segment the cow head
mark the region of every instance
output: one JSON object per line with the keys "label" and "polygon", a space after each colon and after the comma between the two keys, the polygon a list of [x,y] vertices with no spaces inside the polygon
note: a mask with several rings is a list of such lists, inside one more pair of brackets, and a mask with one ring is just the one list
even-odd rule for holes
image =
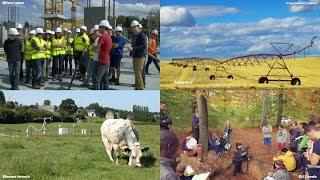
{"label": "cow head", "polygon": [[140,158],[142,157],[143,153],[149,150],[149,148],[147,147],[141,147],[139,143],[135,143],[134,145],[129,148],[128,147],[124,149],[125,152],[129,154],[129,166],[137,167],[141,167]]}

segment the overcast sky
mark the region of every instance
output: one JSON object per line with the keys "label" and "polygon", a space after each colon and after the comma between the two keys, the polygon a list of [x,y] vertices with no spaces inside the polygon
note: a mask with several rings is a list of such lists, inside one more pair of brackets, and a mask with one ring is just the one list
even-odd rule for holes
{"label": "overcast sky", "polygon": [[76,104],[84,107],[92,103],[98,103],[102,106],[126,110],[132,110],[133,105],[140,105],[149,107],[149,110],[153,112],[159,112],[160,106],[159,108],[160,96],[159,91],[140,91],[142,92],[134,91],[123,91],[125,90],[117,91],[55,91],[50,91],[52,90],[44,91],[39,91],[27,90],[23,91],[21,90],[19,91],[4,91],[5,97],[7,101],[16,101],[20,104],[27,105],[33,105],[37,103],[41,105],[43,104],[43,101],[47,99],[50,100],[52,105],[60,105],[62,100],[69,98],[75,100]]}
{"label": "overcast sky", "polygon": [[[288,4],[285,2],[297,2],[297,0],[234,0],[212,1],[199,0],[195,1],[189,0],[182,1],[178,0],[161,0],[161,6],[160,10],[161,20],[161,56],[163,59],[175,57],[231,57],[255,53],[274,52],[269,42],[290,42],[296,45],[294,49],[308,44],[313,36],[319,35],[320,29],[320,0],[306,0],[309,4],[302,5]],[[310,55],[320,55],[320,38],[310,51]]]}

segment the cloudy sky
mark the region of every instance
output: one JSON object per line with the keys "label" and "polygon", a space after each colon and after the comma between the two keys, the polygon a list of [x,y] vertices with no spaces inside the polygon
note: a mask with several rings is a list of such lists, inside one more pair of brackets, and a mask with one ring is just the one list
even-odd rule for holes
{"label": "cloudy sky", "polygon": [[[198,1],[187,0],[183,1],[177,0],[161,0],[161,6],[160,10],[161,16],[161,57],[164,59],[169,59],[173,57],[188,57],[192,56],[201,57],[231,57],[253,53],[274,52],[269,42],[289,42],[295,44],[294,50],[309,43],[312,36],[320,35],[320,0],[306,0],[307,4],[302,5],[285,3],[299,2],[295,0],[234,0],[214,1],[196,0]],[[320,36],[315,45],[310,51],[310,55],[320,55]]]}
{"label": "cloudy sky", "polygon": [[[43,23],[43,19],[39,19],[39,16],[43,15],[44,0],[0,0],[1,3],[0,8],[0,20],[7,20],[7,7],[2,4],[3,1],[17,1],[24,2],[24,5],[20,9],[20,22],[28,21],[34,24],[39,24]],[[116,15],[134,15],[144,17],[149,14],[150,11],[155,11],[159,10],[160,6],[159,4],[159,0],[116,0]],[[71,17],[71,2],[64,2],[64,11],[65,11],[64,15],[69,18]],[[77,8],[77,19],[83,19],[83,8]],[[102,0],[91,0],[92,6],[102,6]],[[76,0],[79,2],[86,4],[86,0]],[[106,0],[106,6],[109,2]]]}

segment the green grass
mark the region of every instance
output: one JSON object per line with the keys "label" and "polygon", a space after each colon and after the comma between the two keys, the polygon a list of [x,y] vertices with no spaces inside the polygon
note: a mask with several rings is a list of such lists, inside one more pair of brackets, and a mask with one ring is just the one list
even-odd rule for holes
{"label": "green grass", "polygon": [[[9,134],[8,138],[0,136],[0,175],[29,175],[33,179],[135,179],[143,177],[145,179],[159,179],[159,124],[152,123],[133,122],[140,133],[140,143],[144,146],[150,147],[150,150],[141,158],[141,162],[144,168],[133,168],[128,166],[126,156],[120,156],[120,165],[113,164],[109,161],[100,137],[99,131],[101,123],[82,123],[80,127],[75,126],[75,131],[73,131],[73,123],[60,123],[62,127],[67,127],[71,128],[70,135],[64,136],[58,136],[58,123],[53,123],[49,124],[49,132],[47,136],[37,135],[30,137],[26,137],[26,129],[29,124],[1,124],[0,129],[0,134]],[[92,135],[86,136],[81,136],[78,131],[82,128],[92,131]],[[42,127],[41,124],[32,124],[38,128]],[[10,129],[20,130],[22,131],[10,131]],[[78,133],[75,135],[74,132]]]}

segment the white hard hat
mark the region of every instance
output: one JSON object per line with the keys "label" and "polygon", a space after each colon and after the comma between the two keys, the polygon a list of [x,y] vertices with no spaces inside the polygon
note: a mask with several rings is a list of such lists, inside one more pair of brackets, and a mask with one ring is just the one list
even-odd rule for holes
{"label": "white hard hat", "polygon": [[120,26],[118,26],[114,29],[117,31],[122,32],[123,30],[124,29]]}
{"label": "white hard hat", "polygon": [[79,33],[80,31],[80,29],[78,28],[76,28],[76,33]]}
{"label": "white hard hat", "polygon": [[57,27],[55,32],[57,33],[61,33],[62,31],[63,30],[59,27]]}
{"label": "white hard hat", "polygon": [[142,28],[144,27],[140,24],[138,25],[141,30]]}
{"label": "white hard hat", "polygon": [[35,30],[31,30],[29,33],[29,35],[36,35]]}
{"label": "white hard hat", "polygon": [[36,34],[43,34],[44,33],[42,28],[36,28],[36,31],[35,29]]}
{"label": "white hard hat", "polygon": [[90,35],[94,33],[95,31],[93,27],[90,31],[89,35],[90,33]]}
{"label": "white hard hat", "polygon": [[131,27],[138,26],[139,26],[139,22],[137,20],[133,20],[131,23]]}
{"label": "white hard hat", "polygon": [[67,33],[71,33],[72,35],[72,31],[70,30],[68,30]]}
{"label": "white hard hat", "polygon": [[99,28],[99,25],[94,25],[93,29],[96,30],[100,29]]}
{"label": "white hard hat", "polygon": [[19,35],[19,33],[16,28],[10,28],[9,31],[9,35]]}
{"label": "white hard hat", "polygon": [[55,32],[53,31],[50,32],[52,33],[50,34],[55,35]]}
{"label": "white hard hat", "polygon": [[51,34],[52,33],[51,30],[46,30],[46,34]]}
{"label": "white hard hat", "polygon": [[111,30],[113,29],[111,25],[107,26],[108,29]]}
{"label": "white hard hat", "polygon": [[158,35],[158,31],[157,30],[153,30],[152,33],[153,34]]}
{"label": "white hard hat", "polygon": [[24,27],[20,24],[17,24],[16,28],[18,29],[22,29]]}
{"label": "white hard hat", "polygon": [[110,28],[107,26],[110,26],[109,22],[106,20],[102,20],[101,22],[100,20],[99,26]]}
{"label": "white hard hat", "polygon": [[66,28],[64,28],[63,31],[66,32],[69,30]]}
{"label": "white hard hat", "polygon": [[79,28],[85,31],[87,31],[87,27],[86,26],[82,26]]}

